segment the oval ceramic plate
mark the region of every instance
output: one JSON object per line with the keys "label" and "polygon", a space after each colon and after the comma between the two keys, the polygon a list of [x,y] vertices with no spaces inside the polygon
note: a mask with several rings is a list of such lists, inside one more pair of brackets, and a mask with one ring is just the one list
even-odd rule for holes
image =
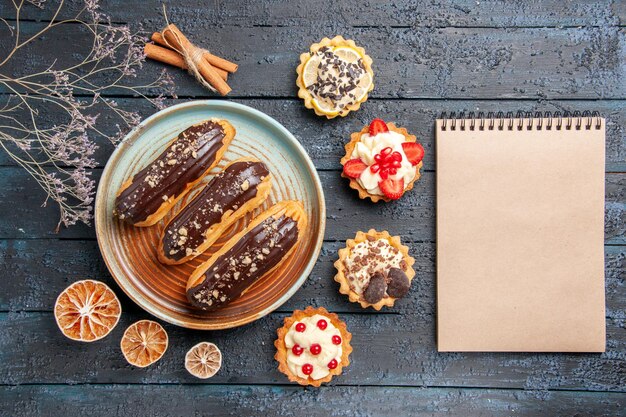
{"label": "oval ceramic plate", "polygon": [[[100,249],[110,272],[125,293],[140,306],[157,317],[173,324],[189,328],[210,330],[236,327],[253,321],[276,309],[292,296],[308,277],[319,254],[323,239],[325,224],[325,203],[318,175],[306,152],[290,132],[272,118],[252,108],[232,102],[212,100],[185,103],[165,109],[148,118],[126,136],[122,144],[114,151],[105,168],[98,189],[95,208],[96,231]],[[210,118],[227,119],[236,128],[236,136],[222,159],[212,174],[220,171],[229,161],[246,156],[254,156],[265,163],[273,175],[272,190],[268,199],[261,208],[243,218],[222,236],[208,252],[185,264],[174,266],[162,265],[157,259],[156,252],[159,236],[165,224],[181,208],[181,203],[191,199],[200,186],[183,198],[161,222],[149,228],[135,228],[113,217],[114,200],[121,184],[160,154],[170,140],[187,127]],[[190,308],[185,293],[187,279],[195,268],[249,222],[252,217],[276,202],[287,199],[296,199],[302,201],[309,219],[305,237],[297,249],[278,269],[256,281],[241,297],[220,310],[206,313]]]}

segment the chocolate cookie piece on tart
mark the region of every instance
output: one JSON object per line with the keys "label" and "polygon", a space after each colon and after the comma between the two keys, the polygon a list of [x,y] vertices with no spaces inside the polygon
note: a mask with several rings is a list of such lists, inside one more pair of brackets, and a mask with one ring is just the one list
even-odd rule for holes
{"label": "chocolate cookie piece on tart", "polygon": [[409,255],[407,246],[402,245],[399,236],[392,236],[386,231],[379,232],[371,228],[367,233],[359,231],[354,238],[347,241],[345,248],[339,250],[339,259],[334,263],[337,273],[334,278],[340,285],[340,293],[348,295],[350,301],[358,303],[364,308],[371,307],[379,311],[383,306],[392,307],[397,299],[404,297],[409,291],[415,272],[412,266],[415,260]]}
{"label": "chocolate cookie piece on tart", "polygon": [[169,143],[166,149],[154,160],[131,178],[127,179],[122,185],[115,201],[114,214],[120,219],[139,228],[153,225],[163,218],[168,211],[186,194],[219,162],[235,135],[235,128],[226,120],[211,119],[191,126],[183,131]]}
{"label": "chocolate cookie piece on tart", "polygon": [[244,229],[226,242],[223,247],[204,263],[197,267],[190,277],[187,284],[187,298],[193,307],[208,311],[221,308],[237,298],[258,279],[279,267],[293,253],[302,237],[308,221],[301,202],[295,201],[284,201],[278,203],[259,215]]}
{"label": "chocolate cookie piece on tart", "polygon": [[263,203],[269,194],[271,187],[271,174],[263,163],[254,158],[242,158],[232,162],[208,182],[204,188],[185,206],[171,219],[162,232],[158,250],[158,260],[165,264],[182,264],[194,258],[206,250],[237,220]]}

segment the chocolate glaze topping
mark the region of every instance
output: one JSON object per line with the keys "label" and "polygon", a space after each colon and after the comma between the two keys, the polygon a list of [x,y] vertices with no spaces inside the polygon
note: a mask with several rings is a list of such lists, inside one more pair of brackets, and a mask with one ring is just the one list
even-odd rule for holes
{"label": "chocolate glaze topping", "polygon": [[217,151],[222,147],[225,134],[224,130],[220,124],[210,120],[188,128],[180,133],[175,141],[152,162],[134,176],[131,184],[117,197],[114,212],[119,218],[133,224],[143,221],[156,212],[163,202],[172,196],[176,197],[184,190],[187,184],[195,181],[211,166],[215,159]]}
{"label": "chocolate glaze topping", "polygon": [[232,163],[223,171],[216,175],[194,199],[167,225],[163,239],[163,251],[166,257],[176,260],[192,255],[197,248],[204,242],[206,230],[220,222],[224,213],[229,210],[235,211],[257,194],[257,187],[266,176],[270,175],[264,163],[252,161],[241,161]]}
{"label": "chocolate glaze topping", "polygon": [[284,215],[278,218],[270,217],[249,231],[230,249],[216,260],[214,264],[205,273],[203,282],[187,291],[187,297],[192,305],[203,310],[214,310],[224,306],[236,298],[257,279],[279,263],[286,253],[296,244],[298,237],[297,221]]}

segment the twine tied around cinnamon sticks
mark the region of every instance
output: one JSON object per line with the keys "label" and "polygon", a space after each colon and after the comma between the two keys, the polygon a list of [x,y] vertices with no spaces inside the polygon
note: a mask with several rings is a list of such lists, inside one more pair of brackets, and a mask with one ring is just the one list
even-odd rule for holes
{"label": "twine tied around cinnamon sticks", "polygon": [[207,50],[191,43],[183,33],[173,24],[168,24],[162,31],[153,33],[151,39],[155,44],[147,43],[144,48],[144,53],[149,58],[185,69],[199,81],[205,87],[224,96],[228,94],[231,90],[226,81],[229,73],[234,73],[238,68],[237,64],[212,54]]}

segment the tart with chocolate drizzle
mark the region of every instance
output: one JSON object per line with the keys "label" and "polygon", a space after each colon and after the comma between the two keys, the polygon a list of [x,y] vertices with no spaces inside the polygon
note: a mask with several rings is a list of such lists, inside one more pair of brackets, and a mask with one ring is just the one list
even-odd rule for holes
{"label": "tart with chocolate drizzle", "polygon": [[114,214],[121,220],[138,227],[146,227],[156,224],[185,195],[219,162],[235,135],[235,128],[225,120],[211,119],[191,126],[183,131],[171,141],[163,152],[147,166],[122,184],[115,201]]}
{"label": "tart with chocolate drizzle", "polygon": [[199,193],[172,218],[162,231],[158,251],[158,260],[165,264],[182,264],[196,257],[208,249],[230,226],[247,213],[260,206],[267,198],[271,189],[271,174],[263,163],[254,158],[241,158],[230,163],[219,173],[213,177]]}
{"label": "tart with chocolate drizzle", "polygon": [[362,47],[357,46],[353,40],[347,40],[340,36],[336,36],[332,39],[326,38],[310,46],[310,52],[301,54],[300,59],[301,63],[297,68],[298,77],[296,83],[299,88],[298,96],[304,100],[305,107],[314,110],[316,114],[331,119],[338,116],[344,117],[351,111],[358,110],[367,99],[369,93],[374,87],[373,79],[372,60]]}
{"label": "tart with chocolate drizzle", "polygon": [[196,268],[188,280],[186,294],[189,301],[193,307],[207,311],[219,309],[239,297],[256,281],[277,268],[291,256],[302,237],[307,224],[307,218],[301,202],[291,200],[279,202],[255,218],[249,225],[226,242],[221,249],[205,262]]}
{"label": "tart with chocolate drizzle", "polygon": [[278,369],[287,376],[290,381],[299,383],[301,385],[318,387],[323,383],[329,382],[333,377],[341,374],[343,369],[350,364],[349,356],[352,351],[351,342],[352,335],[347,329],[346,325],[336,314],[330,313],[324,308],[314,308],[310,306],[303,310],[295,310],[292,316],[284,318],[284,326],[277,330],[278,337],[274,344],[277,350],[275,358],[279,365]]}
{"label": "tart with chocolate drizzle", "polygon": [[334,263],[337,273],[334,278],[340,285],[340,293],[348,295],[350,301],[358,303],[364,308],[371,307],[379,311],[383,306],[392,307],[397,299],[405,296],[409,291],[415,272],[412,266],[415,260],[408,254],[408,247],[401,244],[399,236],[392,236],[386,231],[378,232],[372,228],[366,233],[359,231],[354,239],[347,240],[345,248],[339,250],[339,259]]}

